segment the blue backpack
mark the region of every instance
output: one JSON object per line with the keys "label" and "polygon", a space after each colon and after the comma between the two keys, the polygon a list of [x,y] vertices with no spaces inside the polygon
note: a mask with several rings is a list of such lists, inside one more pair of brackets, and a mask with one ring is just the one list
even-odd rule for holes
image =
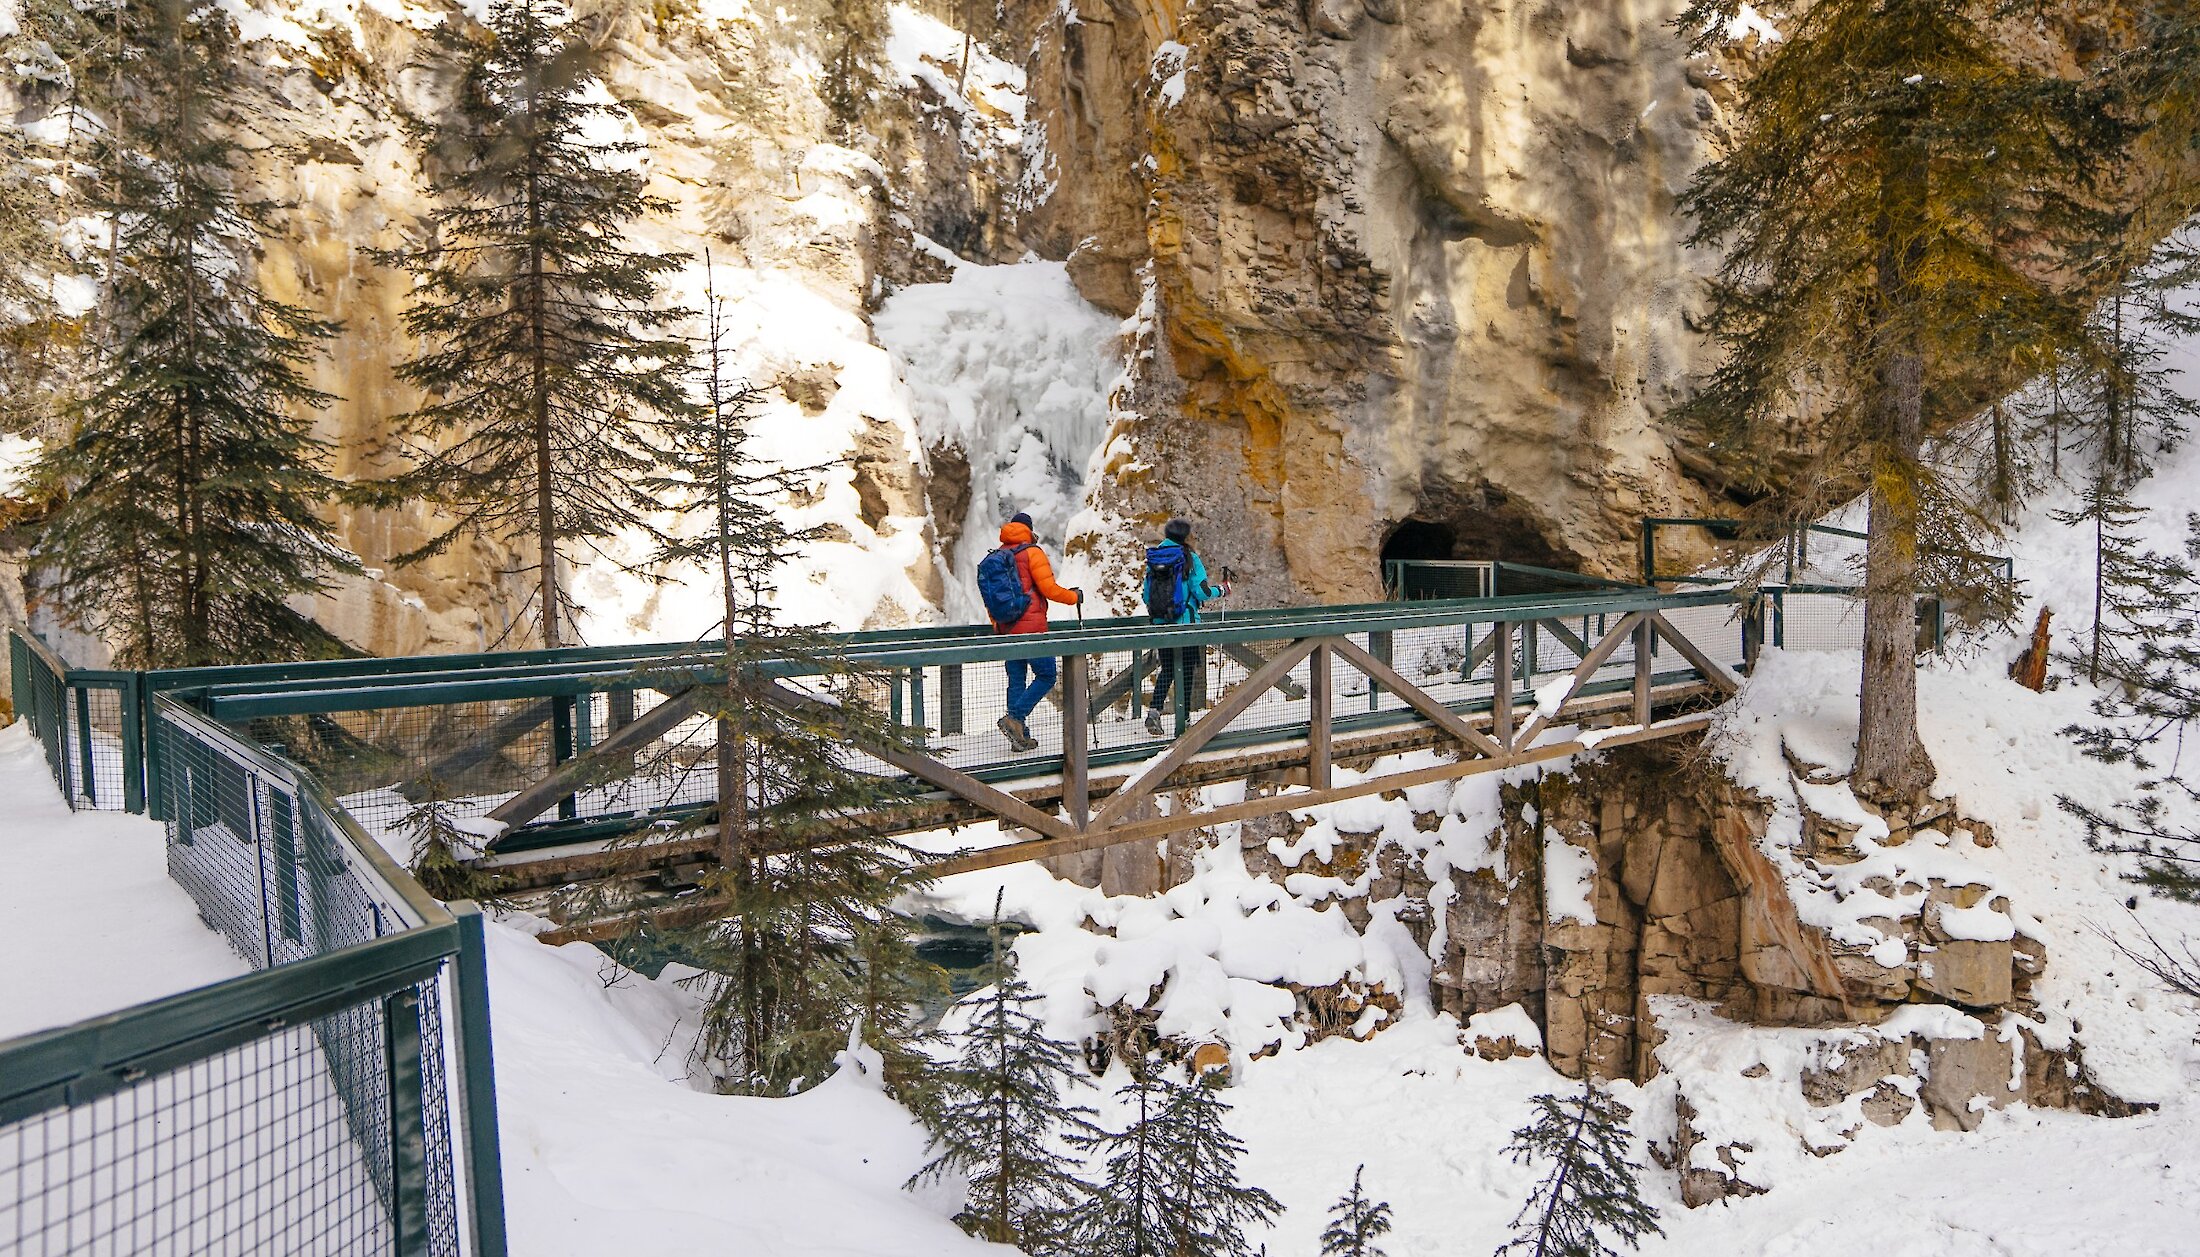
{"label": "blue backpack", "polygon": [[1031,596],[1022,579],[1017,556],[1033,543],[999,547],[984,556],[977,567],[977,580],[980,595],[988,614],[997,626],[1006,626],[1019,620],[1031,606]]}
{"label": "blue backpack", "polygon": [[1150,621],[1156,624],[1174,624],[1181,617],[1187,604],[1186,585],[1188,566],[1188,554],[1184,546],[1171,542],[1147,548],[1144,587],[1144,597]]}

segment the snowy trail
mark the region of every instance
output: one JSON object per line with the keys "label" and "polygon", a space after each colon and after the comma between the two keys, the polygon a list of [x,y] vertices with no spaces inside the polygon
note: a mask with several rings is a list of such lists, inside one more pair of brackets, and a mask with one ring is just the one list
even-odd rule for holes
{"label": "snowy trail", "polygon": [[248,972],[247,964],[199,920],[195,903],[166,873],[164,828],[160,823],[120,813],[71,813],[53,785],[39,744],[22,723],[0,731],[0,916],[0,944],[29,962],[0,966],[0,1039],[59,1026]]}

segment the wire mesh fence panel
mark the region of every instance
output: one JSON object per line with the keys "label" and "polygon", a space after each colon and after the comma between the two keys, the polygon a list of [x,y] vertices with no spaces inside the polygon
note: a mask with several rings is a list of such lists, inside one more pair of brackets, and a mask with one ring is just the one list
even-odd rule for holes
{"label": "wire mesh fence panel", "polygon": [[75,767],[64,753],[67,743],[66,689],[60,672],[54,667],[49,657],[20,634],[10,633],[11,669],[14,686],[14,703],[40,744],[52,778],[73,808],[76,800]]}
{"label": "wire mesh fence panel", "polygon": [[1812,593],[1789,590],[1780,596],[1779,644],[1785,649],[1820,651],[1860,651],[1863,639],[1865,602],[1861,597],[1843,593]]}
{"label": "wire mesh fence panel", "polygon": [[1494,566],[1490,561],[1470,560],[1392,560],[1385,564],[1386,585],[1393,598],[1408,601],[1491,597],[1494,593]]}
{"label": "wire mesh fence panel", "polygon": [[[170,876],[193,897],[202,917],[257,968],[266,969],[342,952],[411,928],[404,909],[360,873],[339,821],[290,777],[213,727],[162,709],[153,728],[161,764]],[[399,1195],[409,1190],[420,1198],[436,1253],[457,1253],[460,1242],[443,1014],[443,977],[439,975],[396,1015],[386,1002],[358,1002],[311,1019],[308,1027],[321,1061],[319,1083],[342,1114],[359,1162],[386,1214],[397,1216]],[[419,1111],[418,1142],[423,1187],[401,1175],[394,1121],[399,1108]],[[392,1044],[402,1041],[418,1044],[419,1076],[409,1081],[392,1074]]]}
{"label": "wire mesh fence panel", "polygon": [[[325,1019],[282,1027],[194,1062],[138,1079],[109,1095],[0,1124],[0,1249],[15,1257],[104,1254],[380,1256],[398,1251],[386,1110],[366,1114],[345,1095]],[[372,1035],[375,1058],[384,1052],[380,1018],[385,999],[366,999],[336,1015]],[[365,1125],[384,1118],[379,1143]],[[433,984],[422,985],[422,1007],[432,1002]],[[458,1251],[454,1242],[433,1247],[438,1254]]]}
{"label": "wire mesh fence panel", "polygon": [[64,685],[63,698],[65,721],[61,753],[70,759],[71,807],[104,810],[123,810],[127,797],[125,786],[124,705],[120,683],[79,682]]}
{"label": "wire mesh fence panel", "polygon": [[508,701],[434,703],[369,710],[255,718],[241,732],[302,766],[327,786],[349,813],[375,833],[392,831],[416,806],[435,798],[449,803],[453,815],[482,815],[512,794],[539,780],[552,763],[556,699],[533,698]]}

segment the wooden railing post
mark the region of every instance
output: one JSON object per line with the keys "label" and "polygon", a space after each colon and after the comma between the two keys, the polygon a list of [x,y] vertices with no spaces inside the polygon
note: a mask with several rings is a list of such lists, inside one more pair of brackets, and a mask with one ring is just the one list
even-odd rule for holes
{"label": "wooden railing post", "polygon": [[1086,830],[1090,817],[1089,763],[1090,658],[1081,654],[1064,657],[1063,764],[1063,801],[1071,825],[1080,832]]}
{"label": "wooden railing post", "polygon": [[1653,623],[1645,616],[1634,628],[1635,667],[1633,691],[1633,720],[1636,725],[1648,726],[1651,718],[1651,694],[1654,672]]}
{"label": "wooden railing post", "polygon": [[1513,624],[1509,621],[1499,621],[1492,627],[1497,640],[1493,655],[1493,687],[1492,700],[1493,734],[1499,745],[1510,751],[1513,747]]}
{"label": "wooden railing post", "polygon": [[1327,644],[1316,647],[1309,659],[1308,784],[1313,790],[1328,790],[1332,784],[1331,736],[1332,704],[1332,653]]}

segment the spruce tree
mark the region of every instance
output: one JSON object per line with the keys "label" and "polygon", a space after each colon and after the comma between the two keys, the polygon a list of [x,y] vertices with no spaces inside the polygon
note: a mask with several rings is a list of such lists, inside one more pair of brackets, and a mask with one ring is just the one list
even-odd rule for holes
{"label": "spruce tree", "polygon": [[926,883],[908,848],[879,832],[875,818],[907,795],[907,786],[858,762],[859,748],[904,747],[903,734],[868,700],[880,683],[839,656],[820,628],[784,622],[774,603],[779,568],[821,533],[789,525],[773,503],[808,482],[818,469],[767,465],[749,453],[756,394],[726,378],[721,307],[713,290],[707,302],[709,358],[702,405],[664,409],[651,438],[660,449],[661,469],[637,481],[639,489],[682,515],[685,535],[666,535],[654,559],[670,573],[701,571],[723,595],[722,636],[656,665],[652,685],[691,703],[711,741],[706,748],[674,747],[651,770],[678,777],[701,770],[714,775],[716,807],[695,823],[715,836],[718,864],[703,890],[728,906],[725,915],[679,939],[702,969],[706,1009],[697,1052],[727,1090],[753,1094],[790,1094],[826,1076],[856,1025],[886,1059],[888,1088],[920,1111],[931,1088],[923,1056],[910,1050],[915,1003],[938,984],[937,970],[915,955],[908,921],[892,909],[895,898]]}
{"label": "spruce tree", "polygon": [[1329,1223],[1322,1235],[1321,1257],[1384,1257],[1383,1250],[1375,1243],[1392,1229],[1391,1210],[1387,1202],[1373,1201],[1364,1193],[1361,1180],[1365,1169],[1363,1165],[1356,1168],[1352,1189],[1331,1208]]}
{"label": "spruce tree", "polygon": [[327,572],[355,568],[318,512],[340,489],[325,470],[326,448],[311,433],[311,416],[329,401],[302,374],[335,325],[268,296],[256,280],[259,241],[270,225],[269,206],[249,195],[251,155],[242,141],[268,104],[249,88],[233,21],[217,5],[157,0],[118,6],[113,54],[120,68],[96,103],[105,120],[90,165],[105,173],[86,193],[114,225],[107,300],[91,368],[34,470],[34,489],[48,508],[31,560],[62,612],[107,639],[121,662],[133,667],[169,667],[328,654],[341,646],[290,604],[323,588]]}
{"label": "spruce tree", "polygon": [[[55,298],[57,278],[75,271],[75,262],[59,245],[58,230],[65,216],[66,154],[34,140],[25,132],[0,120],[0,434],[46,431],[56,416],[64,352],[82,333],[81,321],[66,317]],[[65,76],[68,69],[45,52],[19,37],[0,41],[0,64]],[[0,102],[21,93],[17,84],[0,84]]]}
{"label": "spruce tree", "polygon": [[1240,1183],[1236,1166],[1245,1146],[1222,1125],[1230,1105],[1222,1098],[1220,1071],[1210,1071],[1189,1082],[1174,1082],[1155,1062],[1147,1061],[1143,1073],[1116,1093],[1135,1107],[1135,1118],[1122,1133],[1073,1137],[1076,1146],[1104,1153],[1107,1163],[1106,1180],[1077,1217],[1078,1252],[1098,1257],[1252,1257],[1254,1250],[1245,1233],[1247,1225],[1268,1225],[1284,1206],[1263,1189]]}
{"label": "spruce tree", "polygon": [[[1921,589],[1996,592],[1978,509],[1923,461],[1925,441],[1970,417],[2009,374],[2036,372],[2087,341],[2083,303],[2052,287],[2047,276],[2092,261],[2114,224],[2097,209],[2100,178],[2130,136],[2112,85],[2044,70],[1997,26],[2008,10],[1997,0],[1821,0],[1789,14],[1783,36],[1742,83],[1731,144],[1698,174],[1682,199],[1694,246],[1722,252],[1709,321],[1727,356],[1684,410],[1743,485],[1787,490],[1778,502],[1796,523],[1861,492],[1869,502],[1858,782],[1881,797],[1909,798],[1934,774],[1917,730],[1914,606]],[[1694,0],[1679,21],[1708,53],[1739,0]]]}
{"label": "spruce tree", "polygon": [[997,906],[991,934],[990,986],[973,998],[968,1025],[957,1035],[958,1053],[943,1080],[944,1097],[933,1124],[932,1157],[910,1181],[910,1186],[954,1173],[968,1177],[966,1205],[954,1220],[975,1237],[1018,1246],[1033,1256],[1073,1252],[1069,1222],[1092,1188],[1079,1177],[1079,1163],[1059,1148],[1064,1138],[1095,1135],[1091,1109],[1069,1102],[1069,1092],[1090,1086],[1070,1045],[1048,1038],[1033,1008],[1040,996],[1017,974],[1003,941]]}
{"label": "spruce tree", "polygon": [[[2103,809],[2062,795],[2060,805],[2084,823],[2088,843],[2099,850],[2138,857],[2135,880],[2170,898],[2200,904],[2200,830],[2177,818],[2200,802],[2200,792],[2187,761],[2186,734],[2200,722],[2200,514],[2188,515],[2185,554],[2181,557],[2140,550],[2127,534],[2115,531],[2104,547],[2103,583],[2116,594],[2104,602],[2103,613],[2120,619],[2113,650],[2105,651],[2104,691],[2092,703],[2098,722],[2064,729],[2090,758],[2131,766],[2143,774],[2135,794]],[[2120,512],[2110,518],[2119,522],[2130,517]]]}
{"label": "spruce tree", "polygon": [[394,826],[408,853],[408,868],[423,888],[440,900],[451,901],[465,899],[483,903],[494,902],[497,897],[497,878],[466,863],[478,854],[483,842],[460,826],[457,812],[441,782],[432,776],[421,782],[422,798],[399,817]]}
{"label": "spruce tree", "polygon": [[1657,1224],[1657,1209],[1642,1199],[1638,1175],[1642,1166],[1627,1157],[1630,1110],[1590,1078],[1579,1093],[1563,1099],[1547,1093],[1534,1098],[1535,1119],[1515,1132],[1506,1150],[1517,1163],[1547,1162],[1549,1167],[1514,1220],[1512,1238],[1496,1250],[1497,1257],[1617,1257],[1605,1241],[1607,1234],[1634,1250],[1644,1234],[1664,1234]]}
{"label": "spruce tree", "polygon": [[599,57],[550,0],[494,0],[484,29],[453,15],[437,30],[430,60],[451,82],[447,108],[412,127],[437,207],[422,225],[422,243],[387,255],[412,274],[417,288],[406,326],[424,347],[400,372],[429,402],[396,421],[412,442],[413,467],[377,484],[374,502],[394,506],[425,495],[453,513],[447,526],[396,562],[413,563],[443,550],[462,534],[526,543],[543,645],[568,645],[573,608],[559,578],[559,563],[585,551],[635,569],[635,561],[603,549],[617,533],[650,534],[655,505],[641,485],[657,460],[647,435],[652,421],[685,413],[690,349],[674,330],[688,312],[663,305],[660,282],[682,259],[631,247],[626,234],[637,221],[670,207],[647,193],[645,175],[626,166],[642,149],[633,142],[594,143],[587,132],[616,108],[589,98]]}

